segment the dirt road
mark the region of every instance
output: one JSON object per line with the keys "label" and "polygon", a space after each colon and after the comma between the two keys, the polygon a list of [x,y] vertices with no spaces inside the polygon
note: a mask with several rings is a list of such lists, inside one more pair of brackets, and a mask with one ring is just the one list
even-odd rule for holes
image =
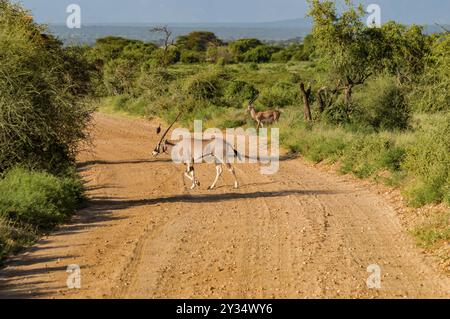
{"label": "dirt road", "polygon": [[[202,165],[198,170],[202,188],[191,192],[184,184],[182,177],[183,167],[173,165],[168,158],[152,159],[150,153],[156,143],[153,126],[144,121],[99,114],[95,117],[94,150],[81,155],[79,166],[88,186],[89,204],[74,219],[73,223],[62,228],[27,251],[13,258],[0,273],[0,297],[54,298],[313,298],[450,297],[450,279],[436,272],[400,224],[395,212],[383,198],[348,178],[319,171],[297,159],[283,159],[279,174],[271,176],[260,175],[258,165],[240,164],[236,170],[243,187],[234,191],[232,176],[225,174],[219,189],[212,191],[205,190],[215,175],[214,167]],[[68,290],[66,267],[75,263],[81,267],[81,289]],[[381,289],[367,289],[366,280],[371,274],[367,272],[368,265],[379,265],[381,272]]]}

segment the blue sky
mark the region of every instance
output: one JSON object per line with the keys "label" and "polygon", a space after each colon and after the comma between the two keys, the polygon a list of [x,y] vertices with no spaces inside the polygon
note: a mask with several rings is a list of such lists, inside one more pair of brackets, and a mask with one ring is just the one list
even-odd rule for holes
{"label": "blue sky", "polygon": [[[306,0],[19,0],[15,0],[20,2],[27,8],[31,9],[37,21],[43,23],[60,23],[65,21],[67,16],[66,7],[72,3],[81,5],[83,23],[131,23],[188,22],[261,22],[300,18],[304,17],[307,10]],[[450,0],[362,0],[363,4],[375,3],[380,5],[382,9],[382,17],[383,21],[394,19],[404,23],[432,24],[436,22],[441,23],[450,23]]]}

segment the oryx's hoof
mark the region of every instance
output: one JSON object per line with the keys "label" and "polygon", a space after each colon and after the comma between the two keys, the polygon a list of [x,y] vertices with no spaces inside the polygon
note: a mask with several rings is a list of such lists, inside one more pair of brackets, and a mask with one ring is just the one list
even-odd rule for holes
{"label": "oryx's hoof", "polygon": [[207,188],[209,189],[207,190],[214,190],[215,187],[211,186]]}

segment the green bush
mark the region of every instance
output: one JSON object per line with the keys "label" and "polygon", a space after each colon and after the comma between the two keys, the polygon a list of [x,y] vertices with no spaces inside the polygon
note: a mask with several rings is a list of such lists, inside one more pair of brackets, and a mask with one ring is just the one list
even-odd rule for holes
{"label": "green bush", "polygon": [[394,142],[388,138],[375,134],[370,135],[358,135],[354,137],[346,148],[343,155],[341,171],[344,173],[352,173],[361,178],[366,178],[372,176],[379,171],[385,169],[393,171],[399,170],[405,154],[404,150],[396,146]]}
{"label": "green bush", "polygon": [[86,127],[90,121],[93,108],[83,100],[86,83],[76,83],[85,77],[76,76],[76,71],[85,62],[78,60],[78,66],[72,70],[65,61],[74,61],[77,56],[64,50],[60,42],[51,36],[42,34],[47,30],[27,19],[28,13],[18,6],[10,4],[8,1],[0,0],[0,147],[0,173],[17,164],[44,169],[57,173],[63,172],[73,164],[79,143],[86,138]]}
{"label": "green bush", "polygon": [[289,62],[292,58],[293,56],[293,52],[289,51],[291,50],[284,49],[272,54],[271,58],[272,62],[280,62],[285,63]]}
{"label": "green bush", "polygon": [[213,101],[223,97],[224,79],[226,79],[226,74],[220,70],[212,69],[208,69],[204,71],[191,76],[187,78],[183,81],[183,92],[187,95],[196,100],[209,100]]}
{"label": "green bush", "polygon": [[411,115],[410,110],[406,102],[405,97],[401,89],[396,84],[393,78],[387,77],[380,77],[368,82],[366,87],[355,95],[354,99],[355,103],[358,107],[359,114],[352,120],[356,120],[358,124],[367,125],[376,129],[385,130],[405,129],[408,127]]}
{"label": "green bush", "polygon": [[305,48],[303,44],[291,44],[290,46],[280,51],[273,54],[272,57],[272,61],[275,62],[281,62],[286,63],[292,60],[293,61],[308,61],[310,53],[306,51],[305,52]]}
{"label": "green bush", "polygon": [[329,107],[325,109],[323,113],[319,115],[321,120],[325,122],[326,123],[336,125],[349,125],[352,121],[350,113],[348,109],[341,101],[337,101],[337,102],[333,104]]}
{"label": "green bush", "polygon": [[261,45],[248,51],[244,54],[243,58],[244,62],[265,63],[270,62],[273,54],[278,52],[281,49],[276,47],[265,45]]}
{"label": "green bush", "polygon": [[148,65],[145,65],[138,78],[135,83],[133,90],[133,96],[142,96],[150,101],[152,101],[157,98],[161,96],[170,94],[170,90],[169,85],[175,79],[168,71],[163,68],[158,68],[148,67]]}
{"label": "green bush", "polygon": [[110,36],[106,37],[97,39],[95,43],[90,52],[90,59],[95,60],[102,61],[103,64],[105,64],[112,60],[120,57],[126,47],[130,48],[135,45],[139,46],[143,44],[141,41],[135,40],[131,40],[120,37]]}
{"label": "green bush", "polygon": [[179,62],[181,57],[181,53],[179,49],[177,47],[171,46],[166,50],[162,49],[158,49],[154,51],[153,51],[151,59],[149,61],[150,64],[156,67],[167,67],[167,66],[175,64]]}
{"label": "green bush", "polygon": [[257,39],[240,39],[238,40],[230,43],[229,46],[231,50],[234,55],[235,60],[238,62],[243,62],[244,60],[244,54],[248,52],[250,50],[262,45],[261,41]]}
{"label": "green bush", "polygon": [[184,50],[194,51],[201,52],[205,52],[209,46],[218,46],[222,44],[221,40],[218,39],[214,33],[206,31],[195,31],[185,35],[178,37],[176,44],[178,47]]}
{"label": "green bush", "polygon": [[140,68],[140,64],[133,60],[121,58],[118,58],[107,63],[104,69],[104,83],[109,95],[114,95],[127,94],[131,92],[135,85],[136,79]]}
{"label": "green bush", "polygon": [[299,87],[295,83],[291,83],[282,81],[277,83],[273,86],[264,88],[261,92],[259,99],[259,103],[266,108],[280,108],[285,107],[291,105],[295,105],[299,103]]}
{"label": "green bush", "polygon": [[209,62],[220,64],[224,65],[229,64],[233,61],[233,54],[229,46],[217,46],[213,45],[215,46],[209,46],[207,51],[206,54],[206,60]]}
{"label": "green bush", "polygon": [[327,136],[321,135],[318,131],[318,133],[304,136],[300,142],[301,146],[300,153],[304,155],[308,159],[316,163],[319,163],[326,160],[334,162],[341,156],[346,146],[345,141],[341,137],[337,137]]}
{"label": "green bush", "polygon": [[36,240],[38,236],[37,232],[35,228],[28,225],[24,225],[4,217],[0,216],[0,263],[8,254],[17,252],[22,248],[31,244]]}
{"label": "green bush", "polygon": [[47,230],[62,222],[66,221],[75,210],[82,197],[82,184],[76,177],[57,177],[44,172],[35,172],[20,168],[12,168],[5,173],[3,179],[0,180],[0,216],[21,223],[31,225],[42,230]]}
{"label": "green bush", "polygon": [[197,51],[186,50],[182,50],[180,60],[182,63],[191,64],[202,62],[205,60],[204,56],[205,55]]}
{"label": "green bush", "polygon": [[412,233],[417,239],[420,246],[424,248],[428,249],[432,248],[440,243],[447,245],[450,240],[450,214],[447,212],[442,212],[423,224],[415,228]]}
{"label": "green bush", "polygon": [[439,202],[445,199],[450,204],[450,127],[450,114],[445,114],[436,119],[432,126],[421,129],[415,136],[415,141],[408,146],[404,164],[404,167],[415,177],[414,182],[407,190],[411,203],[415,206],[420,206],[428,203]]}
{"label": "green bush", "polygon": [[259,69],[259,67],[257,63],[253,62],[249,63],[248,62],[247,66],[250,71],[258,71]]}
{"label": "green bush", "polygon": [[242,107],[243,103],[248,101],[256,97],[259,93],[257,89],[251,84],[247,82],[238,80],[234,80],[229,83],[225,90],[225,96],[229,104],[230,104],[236,107]]}
{"label": "green bush", "polygon": [[151,58],[154,51],[157,50],[157,45],[150,43],[146,43],[139,41],[133,41],[124,47],[119,57],[126,60],[131,60],[137,63],[141,64],[147,61]]}
{"label": "green bush", "polygon": [[450,110],[450,57],[448,53],[450,50],[450,34],[448,33],[436,38],[432,51],[433,51],[429,58],[424,72],[418,84],[416,84],[411,94],[413,106],[417,111],[430,113]]}

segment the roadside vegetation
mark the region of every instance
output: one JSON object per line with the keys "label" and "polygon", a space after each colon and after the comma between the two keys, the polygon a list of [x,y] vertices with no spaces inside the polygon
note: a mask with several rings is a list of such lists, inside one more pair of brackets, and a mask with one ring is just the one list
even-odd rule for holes
{"label": "roadside vegetation", "polygon": [[7,255],[30,244],[44,232],[67,220],[81,202],[83,192],[82,184],[75,171],[75,159],[80,143],[87,138],[86,131],[93,109],[84,100],[90,93],[90,66],[84,58],[80,48],[64,48],[60,42],[50,35],[46,35],[45,28],[34,23],[25,10],[4,0],[0,0],[0,194],[0,261]]}

